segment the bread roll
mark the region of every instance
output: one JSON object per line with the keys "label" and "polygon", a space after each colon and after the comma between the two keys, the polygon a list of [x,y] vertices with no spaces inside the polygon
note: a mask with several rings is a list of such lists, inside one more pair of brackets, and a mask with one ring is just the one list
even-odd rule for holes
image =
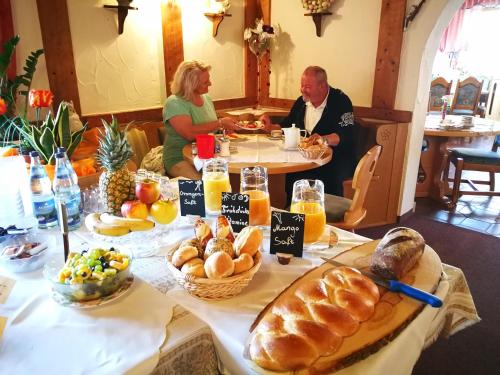
{"label": "bread roll", "polygon": [[198,249],[198,256],[199,258],[203,258],[203,254],[204,250],[202,246],[201,247],[201,242],[196,238],[191,238],[193,239],[189,239],[182,241],[179,247],[180,248],[187,246],[192,246]]}
{"label": "bread roll", "polygon": [[372,256],[371,263],[371,271],[384,278],[389,279],[401,279],[408,273],[422,256],[425,246],[425,240],[418,232],[410,228],[398,227],[387,232],[377,246]]}
{"label": "bread roll", "polygon": [[205,278],[207,277],[204,268],[204,262],[202,259],[198,258],[193,258],[182,265],[181,272],[185,273],[186,274],[190,274],[196,277]]}
{"label": "bread roll", "polygon": [[175,251],[172,257],[172,263],[175,267],[180,268],[183,264],[191,259],[196,258],[198,255],[198,251],[195,247],[191,246],[186,246],[184,247],[179,249]]}
{"label": "bread roll", "polygon": [[238,258],[234,259],[234,274],[238,274],[246,271],[253,267],[254,263],[253,257],[246,253],[242,253]]}
{"label": "bread roll", "polygon": [[216,237],[226,239],[233,243],[235,239],[234,236],[231,224],[225,216],[222,215],[217,218],[216,227]]}
{"label": "bread roll", "polygon": [[261,230],[256,227],[249,226],[244,228],[237,236],[235,240],[234,247],[237,256],[246,253],[253,257],[260,247],[263,239],[263,235]]}
{"label": "bread roll", "polygon": [[234,273],[234,264],[232,258],[228,254],[224,252],[218,251],[207,258],[204,265],[205,272],[208,278],[215,279],[219,279],[230,276]]}
{"label": "bread roll", "polygon": [[196,238],[200,241],[202,248],[205,248],[206,245],[211,238],[213,238],[213,234],[211,229],[210,226],[202,219],[200,218],[195,221],[195,227],[194,229]]}
{"label": "bread roll", "polygon": [[206,260],[209,256],[219,251],[227,253],[232,259],[236,255],[234,250],[233,245],[229,240],[221,238],[213,238],[209,240],[205,249],[203,258]]}
{"label": "bread roll", "polygon": [[[377,286],[371,280],[354,269],[347,267],[337,267],[325,272],[323,277],[302,282],[300,281],[293,292],[265,309],[262,317],[255,329],[248,348],[250,357],[256,364],[265,369],[279,372],[294,371],[308,373],[307,369],[311,367],[320,357],[333,355],[341,345],[343,338],[353,335],[359,328],[360,323],[369,319],[374,313],[374,308],[380,297]],[[322,368],[324,372],[331,369]]]}

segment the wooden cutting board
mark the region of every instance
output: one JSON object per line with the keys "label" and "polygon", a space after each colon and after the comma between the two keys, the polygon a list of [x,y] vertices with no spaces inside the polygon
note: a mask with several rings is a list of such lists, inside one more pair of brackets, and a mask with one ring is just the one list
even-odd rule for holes
{"label": "wooden cutting board", "polygon": [[[419,313],[424,307],[423,303],[402,295],[388,291],[384,288],[379,287],[381,294],[380,300],[376,306],[374,315],[367,321],[361,323],[359,329],[354,335],[344,338],[341,346],[333,355],[326,357],[320,357],[307,372],[332,372],[356,363],[377,351],[396,337]],[[442,270],[442,266],[439,256],[427,244],[423,254],[416,266],[401,281],[428,292],[434,293],[440,281]],[[339,262],[361,270],[369,270],[371,255],[380,240],[376,240],[356,247],[333,258]],[[269,304],[264,309],[255,320],[251,327],[251,333],[268,310],[276,303],[289,295],[294,293],[298,286],[304,281],[322,277],[325,271],[335,267],[325,262],[324,264],[311,270],[295,281]],[[262,369],[249,359],[248,346],[252,338],[253,332],[247,341],[244,356],[251,367],[256,371],[260,373],[272,374],[273,372]]]}

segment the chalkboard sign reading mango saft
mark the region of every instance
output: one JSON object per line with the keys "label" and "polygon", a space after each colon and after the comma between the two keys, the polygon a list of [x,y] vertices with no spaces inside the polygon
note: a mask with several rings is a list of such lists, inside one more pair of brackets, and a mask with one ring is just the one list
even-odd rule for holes
{"label": "chalkboard sign reading mango saft", "polygon": [[226,216],[231,224],[233,231],[239,232],[245,227],[249,225],[249,195],[245,194],[232,193],[222,192],[222,200],[221,211],[222,215]]}
{"label": "chalkboard sign reading mango saft", "polygon": [[278,252],[292,254],[297,257],[302,257],[304,231],[305,215],[285,212],[272,211],[271,222],[270,245],[270,251],[272,255]]}
{"label": "chalkboard sign reading mango saft", "polygon": [[179,198],[180,202],[181,216],[192,215],[198,215],[204,218],[205,214],[204,189],[202,180],[179,180]]}

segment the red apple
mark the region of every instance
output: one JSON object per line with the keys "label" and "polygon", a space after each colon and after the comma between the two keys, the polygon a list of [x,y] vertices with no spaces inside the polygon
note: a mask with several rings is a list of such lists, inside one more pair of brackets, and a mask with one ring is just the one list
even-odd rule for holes
{"label": "red apple", "polygon": [[127,201],[122,204],[121,209],[122,216],[128,218],[134,218],[147,219],[148,215],[148,209],[147,205],[138,200],[132,201]]}
{"label": "red apple", "polygon": [[135,189],[136,196],[140,201],[146,204],[152,204],[160,198],[160,187],[158,182],[151,179],[144,179],[136,184],[136,191]]}

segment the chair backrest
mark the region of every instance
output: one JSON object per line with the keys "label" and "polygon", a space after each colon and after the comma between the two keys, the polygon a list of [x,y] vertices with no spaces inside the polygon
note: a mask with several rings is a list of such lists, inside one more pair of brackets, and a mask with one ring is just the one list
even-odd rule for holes
{"label": "chair backrest", "polygon": [[133,155],[131,159],[136,165],[138,169],[139,168],[142,160],[149,151],[150,147],[148,141],[145,131],[137,128],[132,128],[127,130],[126,137],[133,151]]}
{"label": "chair backrest", "polygon": [[453,101],[451,108],[451,113],[459,111],[470,111],[472,115],[476,114],[481,93],[483,82],[478,80],[473,77],[469,77],[462,81],[458,81],[454,96]]}
{"label": "chair backrest", "polygon": [[366,208],[364,208],[364,203],[376,166],[378,160],[383,146],[377,145],[371,148],[361,159],[357,165],[352,181],[352,189],[354,190],[354,194],[351,205],[344,215],[343,227],[347,229],[353,229],[363,220],[366,215]]}
{"label": "chair backrest", "polygon": [[451,90],[452,83],[453,81],[448,82],[447,80],[442,77],[438,77],[431,82],[430,93],[429,97],[428,110],[429,112],[434,111],[441,111],[442,109],[443,101],[442,97],[445,95],[449,95]]}
{"label": "chair backrest", "polygon": [[493,153],[494,152],[498,152],[497,151],[500,146],[500,134],[499,134],[495,136],[494,141],[492,148]]}

